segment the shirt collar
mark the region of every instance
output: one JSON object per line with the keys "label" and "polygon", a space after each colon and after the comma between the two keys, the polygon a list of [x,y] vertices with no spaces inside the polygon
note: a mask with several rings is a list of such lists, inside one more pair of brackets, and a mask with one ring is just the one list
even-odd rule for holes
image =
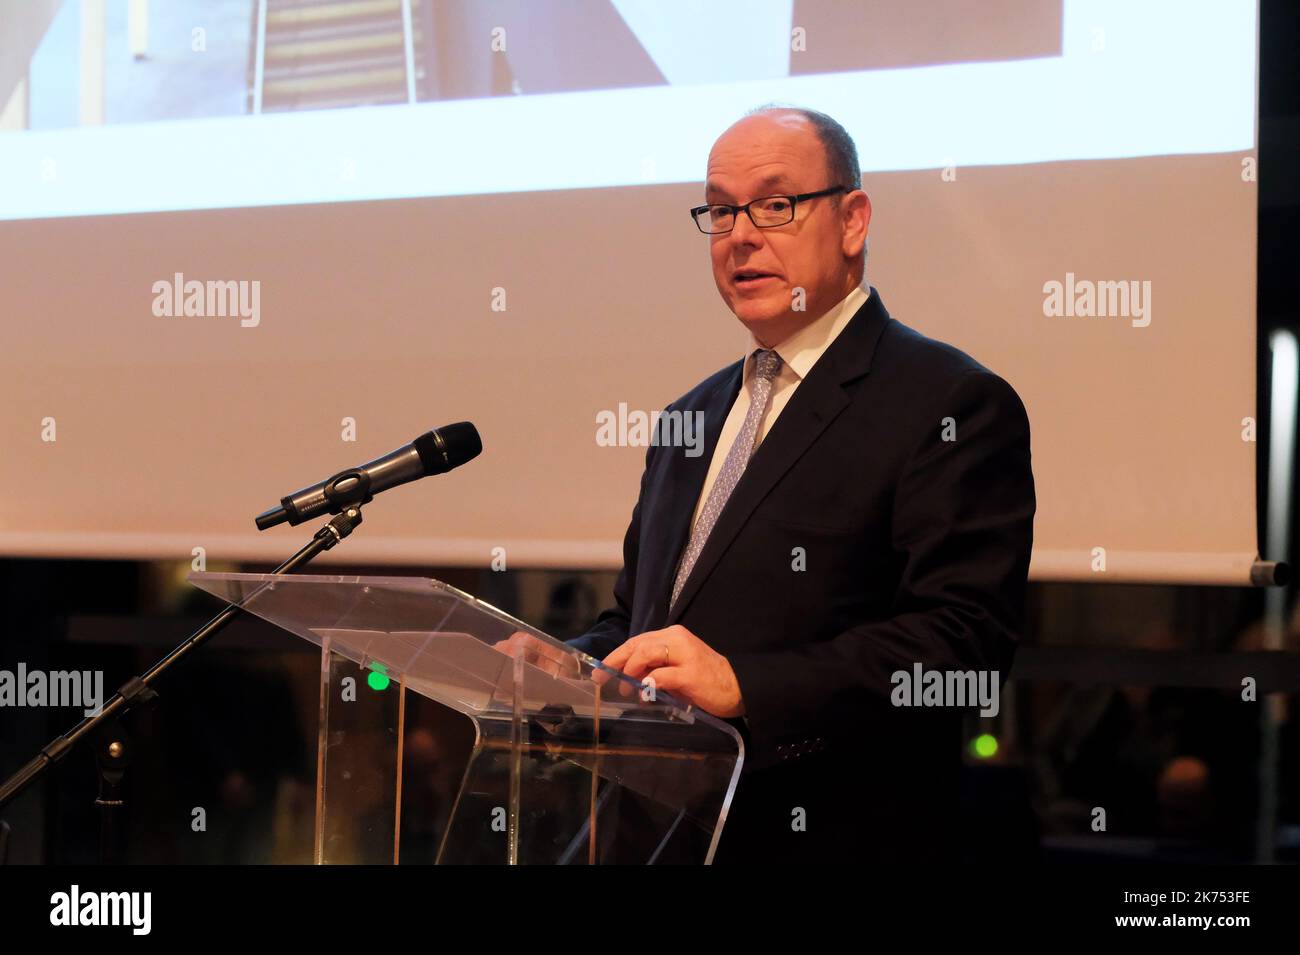
{"label": "shirt collar", "polygon": [[[854,288],[843,300],[820,317],[774,348],[783,361],[782,372],[788,367],[800,381],[807,376],[816,362],[867,300],[871,290],[860,286]],[[743,373],[744,383],[748,383],[754,373],[755,366],[754,351],[765,347],[750,333]]]}

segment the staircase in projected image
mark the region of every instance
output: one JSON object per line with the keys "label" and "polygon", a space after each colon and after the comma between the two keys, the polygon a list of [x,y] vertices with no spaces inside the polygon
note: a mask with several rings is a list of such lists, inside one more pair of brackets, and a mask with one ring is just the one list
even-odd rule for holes
{"label": "staircase in projected image", "polygon": [[419,18],[421,0],[257,0],[251,40],[249,79],[249,112],[308,110],[414,102],[423,73],[422,55],[423,33]]}

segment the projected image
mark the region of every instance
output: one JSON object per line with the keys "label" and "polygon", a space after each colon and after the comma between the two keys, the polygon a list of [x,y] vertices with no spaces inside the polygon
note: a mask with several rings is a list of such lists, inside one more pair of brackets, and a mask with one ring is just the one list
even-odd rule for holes
{"label": "projected image", "polygon": [[1250,0],[1223,4],[1125,3],[1114,0],[924,0],[907,4],[829,0],[201,0],[35,0],[0,5],[0,184],[0,219],[11,219],[697,182],[715,130],[761,102],[792,102],[837,116],[858,141],[863,173],[1220,152],[1249,148],[1254,139],[1254,8]]}
{"label": "projected image", "polygon": [[[26,85],[27,129],[50,129],[96,122],[129,123],[256,113],[407,104],[422,101],[769,79],[798,75],[1057,55],[1060,51],[1061,0],[1003,0],[982,6],[981,19],[1013,18],[1018,30],[950,30],[945,26],[968,15],[969,0],[925,0],[903,6],[881,2],[855,5],[871,29],[844,32],[842,24],[854,11],[824,0],[715,0],[706,4],[668,0],[151,0],[64,1],[0,8],[0,28],[22,35],[31,65]],[[0,96],[6,102],[25,79],[16,75]],[[883,42],[903,35],[908,43]]]}

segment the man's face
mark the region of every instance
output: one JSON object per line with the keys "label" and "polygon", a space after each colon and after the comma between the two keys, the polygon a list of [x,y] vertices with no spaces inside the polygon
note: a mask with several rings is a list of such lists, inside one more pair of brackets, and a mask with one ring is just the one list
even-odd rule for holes
{"label": "man's face", "polygon": [[[861,279],[860,258],[870,213],[866,195],[859,191],[798,202],[793,223],[759,230],[744,212],[737,216],[732,232],[710,236],[712,267],[717,288],[731,309],[763,345],[773,347],[844,299]],[[825,152],[813,126],[801,115],[791,112],[774,112],[745,117],[717,139],[709,158],[705,202],[740,205],[760,197],[778,194],[797,195],[839,185],[831,182]]]}

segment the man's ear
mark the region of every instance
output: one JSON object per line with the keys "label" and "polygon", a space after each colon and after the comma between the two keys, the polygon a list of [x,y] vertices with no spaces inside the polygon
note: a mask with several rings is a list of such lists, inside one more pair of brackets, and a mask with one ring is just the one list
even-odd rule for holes
{"label": "man's ear", "polygon": [[855,258],[861,255],[868,233],[871,214],[871,205],[868,195],[858,188],[841,198],[841,212],[843,227],[842,251],[847,258]]}

